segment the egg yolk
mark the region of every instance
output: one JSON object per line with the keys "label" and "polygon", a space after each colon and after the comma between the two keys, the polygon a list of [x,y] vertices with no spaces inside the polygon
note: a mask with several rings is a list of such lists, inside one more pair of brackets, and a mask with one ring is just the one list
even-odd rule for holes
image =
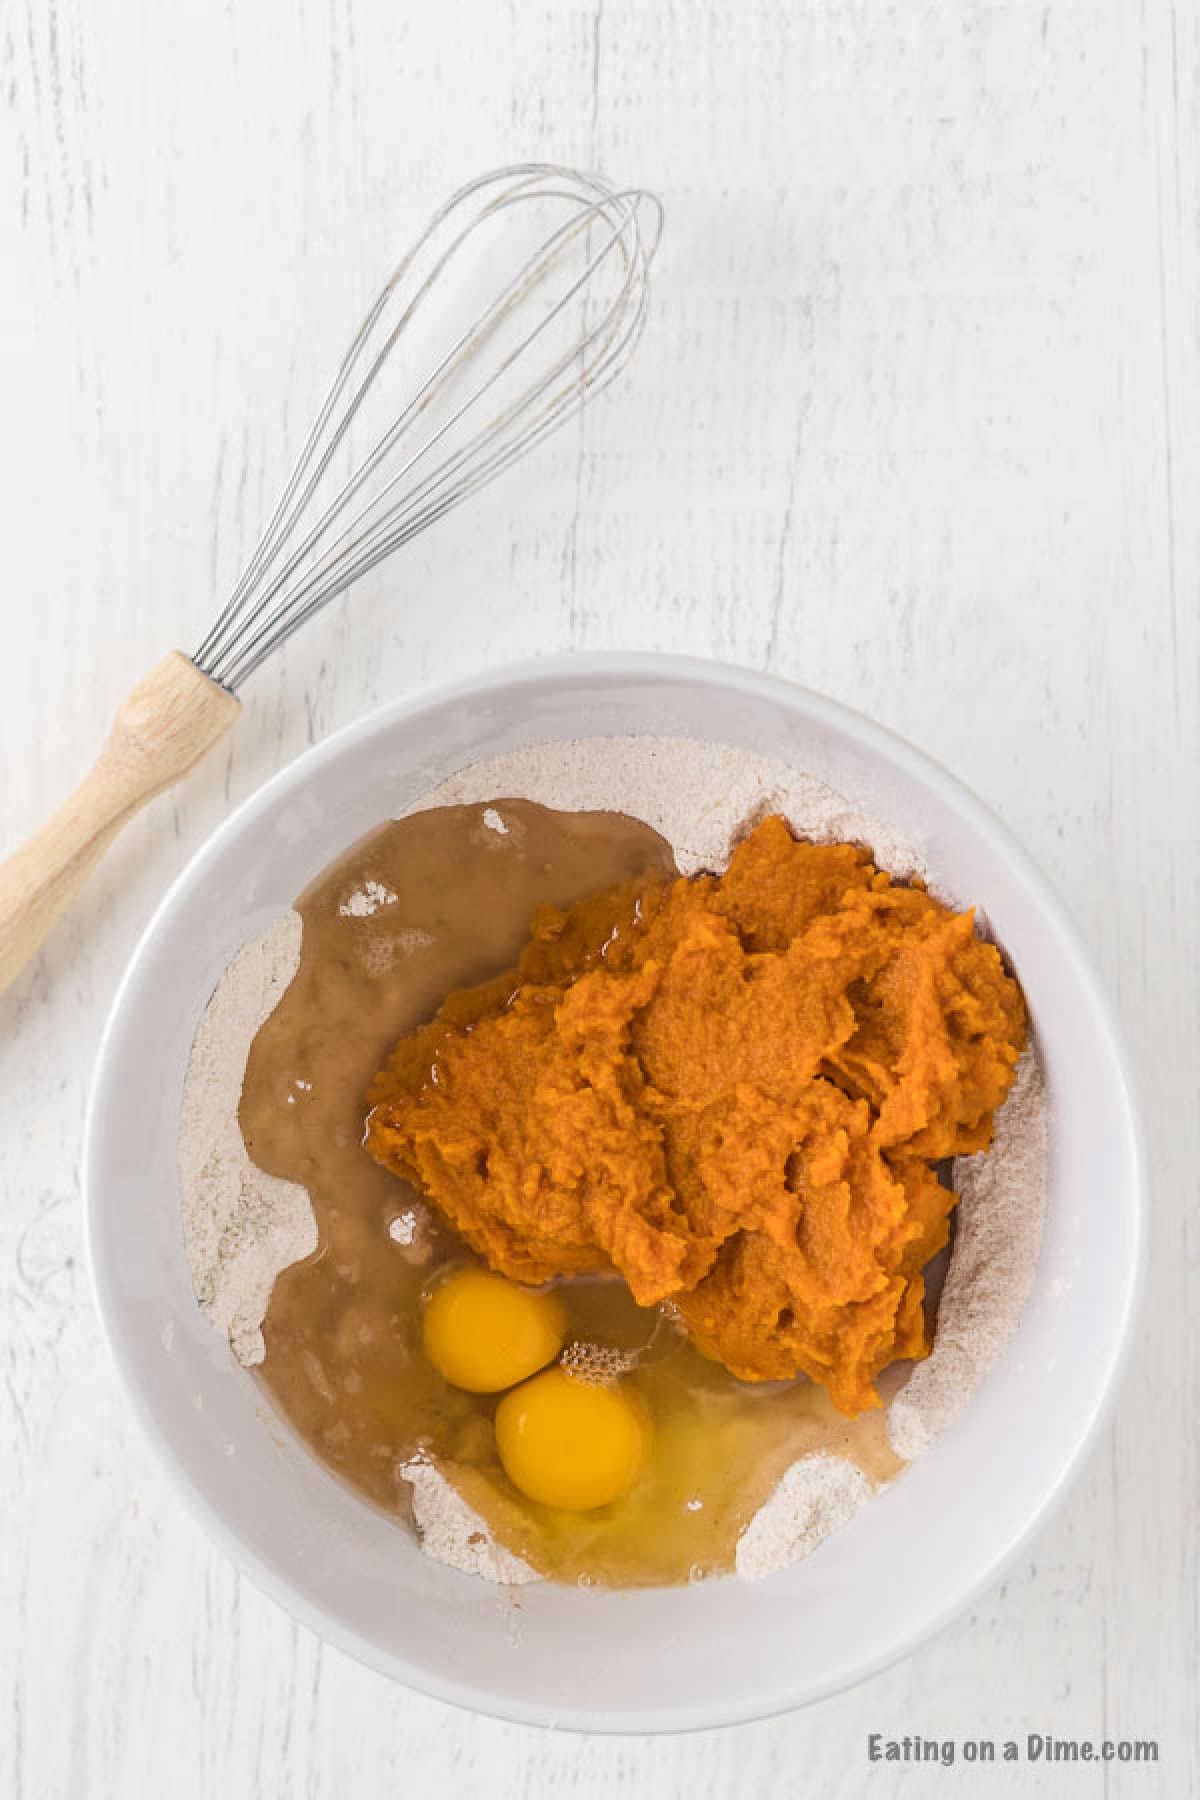
{"label": "egg yolk", "polygon": [[648,1412],[639,1396],[623,1387],[592,1383],[574,1378],[560,1367],[545,1371],[501,1399],[494,1420],[499,1457],[510,1480],[529,1498],[549,1506],[572,1511],[586,1511],[618,1500],[634,1486],[646,1462],[652,1433]]}
{"label": "egg yolk", "polygon": [[458,1270],[436,1286],[425,1305],[423,1319],[424,1348],[430,1362],[454,1386],[477,1393],[496,1392],[520,1383],[556,1357],[566,1336],[566,1314],[557,1294],[530,1290],[479,1268]]}

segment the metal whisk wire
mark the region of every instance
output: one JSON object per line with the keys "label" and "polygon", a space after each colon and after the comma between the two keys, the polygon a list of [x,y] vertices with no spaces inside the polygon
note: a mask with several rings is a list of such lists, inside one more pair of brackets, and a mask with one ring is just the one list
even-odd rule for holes
{"label": "metal whisk wire", "polygon": [[[648,270],[661,232],[662,204],[645,189],[614,189],[601,178],[546,164],[524,164],[493,172],[464,185],[434,216],[372,304],[341,365],[259,543],[193,662],[208,677],[235,691],[284,640],[353,582],[527,454],[621,373],[644,327],[648,301]],[[566,217],[537,246],[493,299],[441,354],[392,423],[306,530],[305,514],[375,381],[422,306],[438,295],[441,278],[487,222],[525,203],[566,208]],[[584,257],[533,324],[503,350],[466,397],[412,446],[408,441],[437,398],[481,357],[524,303],[529,305],[581,237]],[[579,308],[580,326],[527,383],[522,362],[555,324],[568,323]],[[421,255],[432,247],[435,260],[405,300],[402,286]],[[401,304],[399,315],[375,353],[368,349],[390,304]],[[346,513],[387,463],[386,479],[348,518]],[[617,282],[598,305],[595,291],[612,264]],[[503,382],[517,370],[524,382],[514,396],[503,398]],[[489,399],[498,410],[479,421]]]}

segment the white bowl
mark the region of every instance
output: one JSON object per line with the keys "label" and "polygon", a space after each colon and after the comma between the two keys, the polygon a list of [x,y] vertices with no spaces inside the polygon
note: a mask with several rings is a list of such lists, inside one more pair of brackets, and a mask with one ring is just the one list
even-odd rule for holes
{"label": "white bowl", "polygon": [[[1110,1009],[1062,907],[1008,831],[952,777],[908,745],[832,701],[761,675],[673,657],[606,656],[540,661],[382,710],[312,749],[242,806],[200,851],[160,905],[123,980],[100,1050],[88,1117],[84,1171],[92,1278],[117,1365],[139,1415],[185,1497],[242,1568],[305,1624],[373,1667],[429,1694],[511,1719],[591,1730],[652,1731],[711,1726],[769,1715],[831,1693],[904,1654],[974,1599],[1042,1521],[1080,1463],[1112,1387],[1134,1306],[1141,1259],[1143,1164],[1131,1082]],[[425,1557],[405,1533],[338,1482],[266,1412],[258,1389],[195,1307],[181,1237],[176,1141],[186,1058],[203,1007],[232,955],[267,928],[338,851],[467,763],[540,742],[618,734],[676,735],[744,746],[814,774],[917,845],[951,891],[977,897],[1016,967],[1031,1007],[1052,1106],[1048,1205],[1040,1263],[1018,1332],[961,1419],[907,1472],[805,1561],[758,1584],[727,1578],[683,1589],[599,1593],[539,1583],[512,1600]]]}

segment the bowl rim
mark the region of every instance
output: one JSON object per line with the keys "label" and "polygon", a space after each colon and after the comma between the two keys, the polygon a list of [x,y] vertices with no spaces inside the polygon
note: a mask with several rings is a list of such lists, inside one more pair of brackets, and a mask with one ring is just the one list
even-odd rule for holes
{"label": "bowl rim", "polygon": [[[117,1381],[178,1498],[238,1569],[294,1619],[359,1663],[423,1695],[486,1717],[524,1725],[598,1735],[666,1735],[721,1728],[778,1717],[847,1690],[901,1661],[936,1636],[993,1586],[1064,1502],[1111,1414],[1127,1361],[1146,1281],[1148,1165],[1138,1086],[1115,1008],[1093,959],[1053,885],[1001,817],[937,759],[855,708],[786,678],[725,661],[670,652],[568,652],[527,658],[382,703],[308,747],[249,794],[207,835],[167,888],[138,937],[112,998],[96,1050],[85,1113],[80,1175],[86,1258],[92,1295]],[[528,683],[551,684],[581,673],[717,683],[794,708],[850,736],[881,759],[942,790],[1019,873],[1068,946],[1097,1023],[1104,1031],[1124,1103],[1134,1177],[1125,1189],[1134,1249],[1123,1291],[1123,1307],[1110,1337],[1103,1386],[1055,1486],[1024,1526],[975,1578],[875,1656],[866,1656],[856,1668],[783,1699],[741,1699],[696,1713],[676,1705],[648,1724],[645,1715],[546,1707],[498,1696],[487,1688],[442,1679],[402,1655],[383,1651],[298,1591],[248,1546],[182,1467],[115,1340],[109,1294],[96,1251],[99,1201],[96,1174],[98,1117],[103,1079],[125,1003],[148,945],[175,906],[177,899],[232,837],[291,791],[300,789],[316,767],[401,720]]]}

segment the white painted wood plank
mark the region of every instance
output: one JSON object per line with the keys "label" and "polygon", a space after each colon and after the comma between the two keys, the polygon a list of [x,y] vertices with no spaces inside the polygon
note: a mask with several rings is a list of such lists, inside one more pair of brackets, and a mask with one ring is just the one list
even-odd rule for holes
{"label": "white painted wood plank", "polygon": [[[669,212],[652,325],[630,381],[566,445],[418,544],[263,674],[229,754],[134,826],[0,1019],[0,1506],[0,1786],[17,1796],[420,1791],[457,1794],[927,1795],[966,1791],[961,1772],[868,1770],[866,1732],[1159,1736],[1159,1773],[1026,1770],[1008,1793],[1196,1794],[1197,1469],[1197,1008],[1200,513],[1200,37],[1193,7],[1105,0],[668,4],[394,6],[368,0],[168,8],[145,0],[10,0],[0,15],[0,465],[8,554],[0,617],[0,807],[8,840],[30,827],[81,770],[121,690],[173,642],[190,649],[236,571],[346,334],[391,258],[436,199],[474,170],[524,155],[583,161],[662,188]],[[109,1376],[82,1273],[76,1149],[89,1066],[115,980],[156,897],[227,809],[312,740],[382,700],[499,659],[566,646],[686,649],[772,667],[868,710],[938,755],[1002,812],[1067,895],[1116,992],[1143,1075],[1156,1190],[1150,1300],[1120,1404],[1079,1485],[1004,1585],[904,1666],[801,1716],[689,1741],[569,1741],[458,1715],[390,1687],[298,1631],[212,1551],[170,1498]]]}

